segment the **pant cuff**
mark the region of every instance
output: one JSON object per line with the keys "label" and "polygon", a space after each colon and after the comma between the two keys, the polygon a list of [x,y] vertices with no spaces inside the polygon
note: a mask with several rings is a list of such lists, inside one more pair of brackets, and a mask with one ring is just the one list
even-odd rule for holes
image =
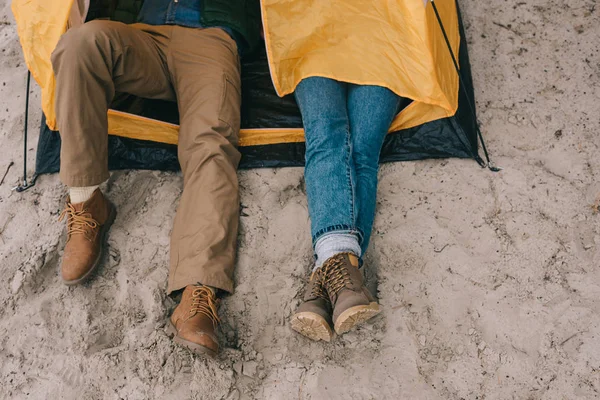
{"label": "pant cuff", "polygon": [[194,277],[186,276],[188,277],[179,278],[175,277],[169,280],[167,291],[167,296],[178,290],[180,290],[190,285],[200,284],[210,286],[224,291],[230,294],[234,294],[234,287],[232,279],[225,278],[221,275],[206,276],[202,274],[199,274]]}
{"label": "pant cuff", "polygon": [[316,260],[315,265],[315,269],[321,266],[327,260],[337,254],[344,253],[351,253],[360,258],[361,256],[361,249],[359,243],[358,236],[354,234],[336,232],[322,236],[315,245]]}
{"label": "pant cuff", "polygon": [[66,186],[71,187],[87,187],[92,186],[99,185],[109,179],[110,175],[108,171],[105,171],[100,174],[92,175],[87,175],[83,176],[79,175],[69,175],[61,170],[59,174],[61,180]]}
{"label": "pant cuff", "polygon": [[350,234],[354,235],[358,238],[359,244],[363,244],[363,235],[361,231],[357,228],[346,225],[332,225],[328,227],[320,230],[315,234],[313,235],[312,239],[313,249],[318,241],[318,240],[326,236],[333,234]]}

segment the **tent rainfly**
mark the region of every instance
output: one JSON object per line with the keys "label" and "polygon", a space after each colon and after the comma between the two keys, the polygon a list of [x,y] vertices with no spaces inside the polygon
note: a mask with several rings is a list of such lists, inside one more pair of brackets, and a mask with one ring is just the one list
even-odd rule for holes
{"label": "tent rainfly", "polygon": [[[415,21],[407,20],[402,23],[419,25],[406,30],[413,36],[406,39],[413,47],[406,49],[406,76],[410,76],[410,68],[421,68],[418,79],[427,79],[425,83],[416,82],[418,87],[426,87],[427,91],[411,93],[392,124],[381,154],[381,162],[454,157],[475,159],[480,165],[494,167],[479,157],[478,136],[487,157],[487,153],[476,121],[472,80],[466,42],[458,2],[451,0],[427,1],[401,0],[410,8]],[[36,162],[35,174],[56,173],[59,169],[61,140],[56,125],[54,110],[54,90],[55,84],[50,57],[60,37],[67,29],[96,18],[105,18],[109,15],[103,0],[13,0],[12,6],[25,59],[30,72],[41,88],[43,113]],[[242,59],[242,117],[239,148],[242,155],[241,168],[300,166],[304,165],[304,141],[301,117],[293,96],[277,97],[270,75],[266,52],[264,47]],[[109,109],[109,169],[144,169],[179,170],[176,148],[178,136],[178,115],[176,103],[138,98],[124,93],[118,93]],[[422,49],[416,55],[414,48]]]}

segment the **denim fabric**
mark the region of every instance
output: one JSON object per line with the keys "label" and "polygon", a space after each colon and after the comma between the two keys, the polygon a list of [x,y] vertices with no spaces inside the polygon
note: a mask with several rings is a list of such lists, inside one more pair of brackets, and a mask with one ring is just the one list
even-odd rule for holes
{"label": "denim fabric", "polygon": [[180,0],[176,1],[170,0],[146,0],[141,8],[138,20],[139,22],[151,25],[177,25],[186,27],[197,28],[202,27],[200,10],[201,4],[201,0]]}
{"label": "denim fabric", "polygon": [[353,234],[357,235],[363,255],[368,247],[375,214],[379,159],[379,154],[390,125],[398,110],[401,98],[385,87],[350,84],[320,77],[311,77],[301,81],[294,92],[301,112],[305,131],[306,149],[306,159],[305,176],[313,246],[321,236],[333,233]]}
{"label": "denim fabric", "polygon": [[[201,0],[145,0],[138,16],[138,22],[150,25],[175,25],[192,28],[202,28],[201,17]],[[225,31],[235,40],[238,46],[238,51],[241,55],[243,51],[243,41],[236,32],[227,27],[220,27]]]}

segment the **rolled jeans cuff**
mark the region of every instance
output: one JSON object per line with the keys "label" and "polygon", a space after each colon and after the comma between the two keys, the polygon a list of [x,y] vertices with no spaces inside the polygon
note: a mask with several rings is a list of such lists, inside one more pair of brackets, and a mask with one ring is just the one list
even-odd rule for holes
{"label": "rolled jeans cuff", "polygon": [[315,244],[315,256],[316,260],[315,265],[315,269],[320,267],[327,259],[341,253],[351,253],[360,258],[361,256],[361,248],[358,235],[354,233],[345,231],[336,231],[320,237]]}
{"label": "rolled jeans cuff", "polygon": [[334,225],[331,225],[325,228],[318,230],[312,237],[313,248],[315,247],[319,239],[326,235],[333,234],[349,234],[356,235],[360,244],[364,243],[363,242],[364,236],[362,232],[358,228],[344,224],[338,224]]}

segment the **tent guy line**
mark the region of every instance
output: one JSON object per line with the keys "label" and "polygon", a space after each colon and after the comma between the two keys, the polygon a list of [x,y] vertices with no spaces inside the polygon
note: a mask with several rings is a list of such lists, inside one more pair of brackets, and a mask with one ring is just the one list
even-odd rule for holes
{"label": "tent guy line", "polygon": [[34,186],[37,178],[37,174],[34,174],[29,182],[27,180],[27,151],[28,125],[29,105],[30,89],[31,73],[28,68],[27,75],[25,103],[24,128],[23,136],[24,138],[23,157],[23,172],[22,183],[12,189],[18,192],[22,192]]}
{"label": "tent guy line", "polygon": [[425,0],[425,7],[429,1],[430,2],[443,35],[446,44],[451,56],[456,71],[460,81],[460,86],[466,95],[466,99],[474,124],[475,128],[483,149],[487,164],[483,163],[478,157],[477,160],[483,168],[487,167],[494,172],[498,172],[503,169],[494,165],[490,159],[476,115],[474,107],[470,100],[462,77],[456,57],[451,47],[451,45],[434,0]]}

